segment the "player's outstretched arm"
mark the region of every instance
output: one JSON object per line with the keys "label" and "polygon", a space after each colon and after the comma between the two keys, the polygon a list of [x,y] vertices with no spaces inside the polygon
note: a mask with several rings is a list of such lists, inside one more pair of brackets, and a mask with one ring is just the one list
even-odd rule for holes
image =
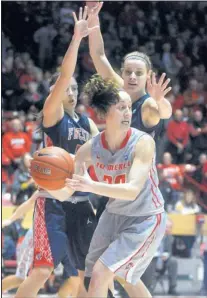
{"label": "player's outstretched arm", "polygon": [[165,79],[166,75],[167,74],[163,73],[158,81],[156,80],[155,73],[151,71],[150,71],[148,75],[147,82],[147,90],[150,96],[151,97],[147,99],[142,106],[142,119],[145,126],[150,127],[157,125],[161,118],[162,119],[167,119],[171,117],[172,113],[172,108],[170,103],[165,97],[169,92],[171,89],[168,84],[170,83],[170,79]]}
{"label": "player's outstretched arm", "polygon": [[96,6],[91,9],[89,13],[91,17],[90,22],[90,26],[99,26],[97,29],[92,32],[89,36],[89,46],[90,54],[97,72],[97,73],[105,79],[112,79],[116,81],[122,88],[123,86],[123,81],[122,79],[113,69],[105,54],[104,48],[104,44],[100,28],[100,26],[98,14],[103,4],[103,2],[95,2]]}
{"label": "player's outstretched arm", "polygon": [[73,11],[74,22],[75,21],[74,33],[68,49],[65,55],[61,66],[59,79],[58,78],[52,91],[49,95],[45,102],[43,109],[43,125],[46,127],[50,127],[56,124],[60,120],[61,120],[64,114],[63,103],[62,105],[62,100],[67,89],[69,85],[70,80],[74,73],[77,61],[77,57],[79,48],[82,38],[86,37],[91,32],[95,29],[93,28],[88,28],[87,7],[85,7],[84,10],[81,7],[79,11],[79,16],[77,17]]}
{"label": "player's outstretched arm", "polygon": [[127,183],[119,184],[108,184],[101,182],[96,182],[91,179],[87,172],[86,168],[83,176],[77,175],[73,175],[73,179],[66,179],[66,185],[77,191],[90,192],[100,195],[122,200],[135,200],[139,194],[143,187],[148,177],[150,168],[152,165],[153,158],[155,153],[155,143],[153,139],[148,135],[144,135],[137,143],[135,152],[135,156],[132,164]]}
{"label": "player's outstretched arm", "polygon": [[36,200],[38,192],[39,191],[35,191],[31,197],[25,202],[19,206],[11,216],[11,217],[7,219],[2,222],[2,228],[9,225],[23,216],[30,210],[34,207]]}

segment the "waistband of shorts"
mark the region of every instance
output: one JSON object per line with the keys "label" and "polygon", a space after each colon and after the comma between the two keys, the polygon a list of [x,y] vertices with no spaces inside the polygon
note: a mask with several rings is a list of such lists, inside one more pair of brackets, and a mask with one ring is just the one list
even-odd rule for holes
{"label": "waistband of shorts", "polygon": [[86,196],[73,196],[64,201],[65,202],[69,202],[73,204],[76,204],[81,202],[85,202],[89,201],[89,197],[88,195]]}
{"label": "waistband of shorts", "polygon": [[[84,196],[75,196],[67,197],[69,198],[61,202],[69,202],[75,204],[81,202],[85,202],[89,201],[89,196],[88,195]],[[51,194],[44,190],[40,190],[38,193],[37,191],[36,198],[41,197],[51,199],[56,199]],[[59,201],[58,199],[57,201]]]}

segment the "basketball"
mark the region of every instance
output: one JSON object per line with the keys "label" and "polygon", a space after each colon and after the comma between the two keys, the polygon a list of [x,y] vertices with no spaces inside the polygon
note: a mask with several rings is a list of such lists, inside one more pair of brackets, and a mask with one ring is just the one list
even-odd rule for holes
{"label": "basketball", "polygon": [[74,172],[74,163],[73,159],[67,151],[58,147],[47,147],[42,149],[35,152],[33,156],[33,160],[31,162],[31,167],[30,172],[32,177],[38,186],[45,189],[52,190],[62,189],[65,185],[65,178],[71,178]]}

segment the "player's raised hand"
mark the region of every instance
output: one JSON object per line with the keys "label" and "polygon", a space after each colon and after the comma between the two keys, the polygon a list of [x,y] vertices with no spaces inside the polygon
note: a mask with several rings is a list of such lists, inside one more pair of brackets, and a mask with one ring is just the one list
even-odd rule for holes
{"label": "player's raised hand", "polygon": [[94,18],[94,16],[98,16],[99,13],[103,5],[103,2],[96,1],[94,2],[87,1],[86,4],[88,7],[88,11],[89,17],[91,14]]}
{"label": "player's raised hand", "polygon": [[89,192],[93,191],[92,190],[93,181],[89,175],[87,170],[86,167],[85,163],[84,162],[83,169],[83,176],[78,175],[74,174],[72,178],[72,179],[67,178],[66,181],[65,186],[66,186],[76,191]]}
{"label": "player's raised hand", "polygon": [[90,23],[90,18],[92,18],[92,15],[91,17],[89,16],[88,18],[88,7],[86,6],[85,5],[84,10],[80,6],[78,18],[75,12],[73,12],[73,16],[75,23],[74,34],[77,39],[81,39],[89,35],[90,33],[91,32],[97,28],[99,26],[95,26],[90,28],[88,26],[89,21]]}
{"label": "player's raised hand", "polygon": [[166,81],[165,78],[166,74],[164,72],[161,76],[158,82],[157,83],[156,77],[154,72],[150,71],[147,78],[147,90],[150,96],[156,100],[157,101],[159,101],[165,97],[168,92],[172,89],[171,87],[167,87],[170,81],[169,77]]}

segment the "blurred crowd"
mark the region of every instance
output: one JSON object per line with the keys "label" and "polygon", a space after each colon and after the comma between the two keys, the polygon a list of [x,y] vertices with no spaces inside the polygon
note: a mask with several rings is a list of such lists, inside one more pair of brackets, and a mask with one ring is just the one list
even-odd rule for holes
{"label": "blurred crowd", "polygon": [[[149,55],[158,76],[164,71],[171,78],[172,90],[167,96],[173,107],[173,117],[167,121],[163,121],[163,130],[158,143],[158,154],[157,159],[160,178],[160,186],[166,200],[166,204],[169,211],[174,210],[181,212],[180,202],[183,196],[183,180],[192,178],[197,192],[193,204],[196,204],[197,197],[201,205],[198,209],[205,211],[207,180],[207,62],[206,54],[207,44],[207,8],[206,2],[181,2],[177,3],[155,2],[138,3],[134,2],[106,2],[100,16],[106,54],[119,73],[122,58],[127,52],[135,50],[143,51]],[[3,148],[3,185],[4,191],[12,190],[9,186],[13,180],[13,171],[17,169],[23,161],[24,154],[28,152],[33,153],[41,141],[41,136],[35,131],[38,124],[35,116],[42,108],[49,91],[49,78],[54,72],[58,71],[72,35],[73,31],[73,24],[72,11],[77,11],[79,3],[75,2],[7,2],[3,3],[2,64]],[[79,102],[76,111],[89,115],[97,124],[101,131],[104,127],[104,123],[97,118],[94,112],[88,105],[87,97],[81,92],[81,87],[95,70],[89,54],[87,39],[81,45],[75,76],[79,84]],[[14,21],[15,14],[19,16]]]}
{"label": "blurred crowd", "polygon": [[[151,59],[154,69],[158,77],[164,71],[171,80],[172,90],[167,96],[173,107],[173,116],[163,123],[163,130],[157,145],[157,165],[160,181],[160,188],[165,199],[167,211],[183,214],[196,214],[202,212],[207,213],[207,54],[207,2],[202,2],[114,2],[104,2],[100,18],[106,55],[119,74],[123,56],[128,52],[136,50],[147,53]],[[35,115],[42,109],[44,101],[49,93],[49,79],[53,73],[59,70],[63,57],[67,49],[73,33],[73,22],[72,11],[77,11],[80,2],[45,1],[35,2],[26,2],[22,1],[12,2],[2,2],[2,137],[2,188],[4,197],[17,206],[29,198],[35,187],[28,173],[28,159],[39,146],[42,140],[42,136],[37,130],[39,123]],[[75,75],[79,85],[79,100],[76,111],[90,116],[97,124],[100,130],[104,129],[104,124],[89,106],[87,98],[81,91],[83,85],[95,71],[88,49],[88,42],[86,38],[81,45]]]}

